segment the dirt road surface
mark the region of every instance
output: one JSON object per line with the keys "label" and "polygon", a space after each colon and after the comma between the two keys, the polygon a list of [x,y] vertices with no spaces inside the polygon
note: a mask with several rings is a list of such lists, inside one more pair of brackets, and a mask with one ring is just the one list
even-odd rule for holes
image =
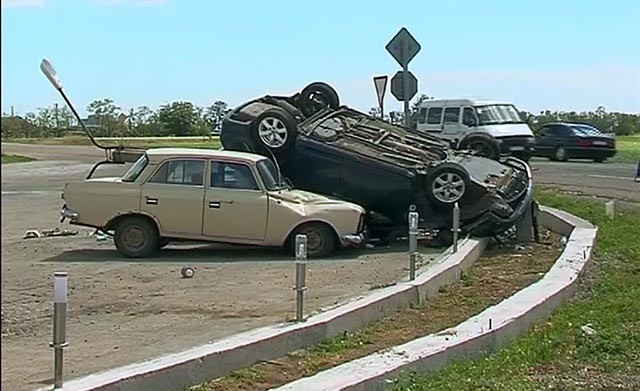
{"label": "dirt road surface", "polygon": [[[290,256],[279,251],[217,245],[207,246],[171,246],[152,260],[133,262],[119,257],[110,240],[98,241],[90,230],[59,223],[60,193],[65,181],[83,178],[100,155],[91,147],[12,145],[2,144],[3,153],[27,155],[40,160],[27,163],[4,164],[2,171],[2,389],[18,391],[36,389],[52,382],[52,350],[47,346],[51,340],[52,278],[54,271],[67,271],[69,275],[68,342],[65,360],[65,378],[68,379],[178,351],[242,331],[283,321],[293,316],[295,309],[294,293],[292,289],[294,265]],[[316,311],[356,296],[376,287],[390,284],[406,276],[408,259],[403,247],[342,252],[333,259],[309,262],[306,308]],[[77,236],[23,239],[25,231],[31,229],[43,230],[56,228],[78,230]],[[193,279],[180,279],[180,268],[185,265],[195,266],[196,273]],[[99,170],[99,176],[118,174],[124,167],[118,166]],[[424,252],[435,254],[433,249]]]}

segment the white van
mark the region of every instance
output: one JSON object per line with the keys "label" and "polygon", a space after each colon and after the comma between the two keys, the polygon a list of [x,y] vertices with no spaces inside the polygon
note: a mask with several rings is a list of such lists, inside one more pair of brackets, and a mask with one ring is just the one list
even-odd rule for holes
{"label": "white van", "polygon": [[518,111],[514,105],[510,103],[480,100],[464,99],[454,100],[426,100],[420,106],[417,117],[416,128],[417,132],[425,132],[442,138],[451,141],[456,149],[484,149],[483,155],[496,158],[501,154],[510,154],[524,160],[529,160],[535,145],[535,139],[532,130],[520,116]]}

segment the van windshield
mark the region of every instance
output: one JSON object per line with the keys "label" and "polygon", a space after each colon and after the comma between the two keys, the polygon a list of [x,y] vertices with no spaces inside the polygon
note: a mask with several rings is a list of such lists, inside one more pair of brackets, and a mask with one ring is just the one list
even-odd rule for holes
{"label": "van windshield", "polygon": [[514,105],[502,104],[497,105],[490,105],[476,106],[475,109],[478,115],[479,125],[506,124],[525,123],[521,118],[517,110]]}

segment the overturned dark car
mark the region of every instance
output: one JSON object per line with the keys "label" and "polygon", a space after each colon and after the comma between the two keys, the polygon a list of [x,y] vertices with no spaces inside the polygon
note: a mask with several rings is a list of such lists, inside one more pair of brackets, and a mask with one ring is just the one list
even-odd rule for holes
{"label": "overturned dark car", "polygon": [[325,83],[312,83],[302,93],[289,97],[266,96],[238,106],[223,121],[221,136],[222,148],[257,153],[274,158],[281,169],[283,175],[299,188],[331,196],[359,204],[370,211],[369,225],[372,233],[387,234],[396,230],[407,230],[408,211],[414,206],[420,214],[420,228],[445,235],[450,234],[452,223],[452,209],[457,202],[460,208],[460,227],[463,232],[480,236],[490,236],[507,230],[523,215],[531,203],[532,195],[531,173],[527,164],[515,158],[508,158],[501,162],[476,156],[469,152],[451,150],[448,143],[435,137],[417,134],[339,104],[337,93]]}

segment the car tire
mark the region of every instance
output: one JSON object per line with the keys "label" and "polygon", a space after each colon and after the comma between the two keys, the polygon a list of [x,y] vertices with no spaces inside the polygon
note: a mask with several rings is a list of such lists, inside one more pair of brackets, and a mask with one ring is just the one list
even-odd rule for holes
{"label": "car tire", "polygon": [[427,174],[425,185],[426,196],[433,205],[449,207],[464,199],[470,187],[470,180],[469,175],[465,169],[456,163],[446,162],[431,169]]}
{"label": "car tire", "polygon": [[568,158],[566,150],[562,147],[557,147],[554,152],[554,160],[564,162],[568,160]]}
{"label": "car tire", "polygon": [[297,133],[297,126],[293,117],[285,110],[279,107],[273,107],[264,112],[254,120],[252,124],[251,135],[254,143],[261,149],[267,149],[275,154],[283,153],[287,151],[295,140]]}
{"label": "car tire", "polygon": [[337,241],[336,236],[332,228],[325,224],[321,223],[306,223],[297,228],[291,236],[291,247],[295,257],[295,239],[298,234],[305,234],[307,237],[307,258],[319,258],[326,257],[332,254],[335,250]]}
{"label": "car tire", "polygon": [[158,242],[159,240],[157,228],[154,223],[147,218],[139,216],[134,216],[125,218],[119,222],[115,229],[114,243],[117,249],[123,256],[130,258],[143,258],[148,256],[155,252],[158,248]]}
{"label": "car tire", "polygon": [[494,160],[499,160],[501,156],[501,150],[500,143],[491,135],[484,133],[475,133],[464,138],[459,144],[458,149],[461,150],[470,150],[474,151],[476,155],[488,158]]}
{"label": "car tire", "polygon": [[307,117],[309,117],[326,108],[331,108],[335,110],[339,107],[339,98],[335,89],[326,83],[322,82],[314,82],[305,87],[300,94],[298,105],[303,114]]}

